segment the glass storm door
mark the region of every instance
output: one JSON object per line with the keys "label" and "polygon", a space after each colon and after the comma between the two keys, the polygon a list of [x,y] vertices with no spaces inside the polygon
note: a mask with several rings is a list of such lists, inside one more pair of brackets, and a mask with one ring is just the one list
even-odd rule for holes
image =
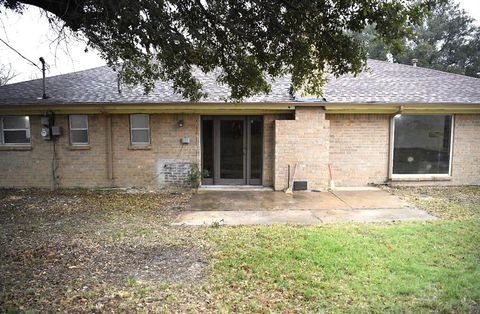
{"label": "glass storm door", "polygon": [[245,179],[245,170],[246,166],[245,161],[246,136],[245,131],[245,118],[240,118],[233,117],[229,118],[219,118],[219,143],[218,148],[219,154],[216,158],[220,161],[216,164],[218,177],[214,180],[220,184],[246,184]]}
{"label": "glass storm door", "polygon": [[257,185],[261,184],[262,171],[263,159],[262,161],[263,145],[263,121],[262,117],[231,116],[226,117],[202,117],[202,162],[203,184],[232,185]]}

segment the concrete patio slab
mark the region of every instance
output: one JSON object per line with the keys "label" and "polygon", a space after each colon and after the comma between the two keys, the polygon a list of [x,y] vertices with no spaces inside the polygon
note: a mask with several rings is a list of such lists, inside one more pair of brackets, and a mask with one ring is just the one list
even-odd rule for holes
{"label": "concrete patio slab", "polygon": [[360,209],[365,208],[402,208],[412,206],[396,196],[389,193],[385,191],[380,190],[364,191],[343,191],[330,191],[332,193],[352,208]]}
{"label": "concrete patio slab", "polygon": [[292,195],[281,192],[249,191],[207,191],[203,190],[193,196],[187,209],[178,216],[172,225],[211,225],[215,223],[229,225],[277,224],[293,224],[310,225],[324,223],[362,222],[372,222],[406,220],[432,220],[437,218],[424,211],[416,208],[412,205],[385,191],[374,189],[376,190],[366,190],[319,192],[297,192]]}
{"label": "concrete patio slab", "polygon": [[261,211],[258,210],[254,211],[190,211],[182,213],[172,225],[211,225],[217,223],[224,225],[254,225],[258,224],[262,225],[271,224],[294,224],[309,225],[321,223],[321,222],[311,211],[305,210],[290,210],[268,211]]}
{"label": "concrete patio slab", "polygon": [[400,210],[396,208],[394,209],[352,209],[344,210],[340,209],[332,210],[288,210],[266,211],[189,211],[181,213],[172,225],[180,225],[195,226],[219,224],[222,225],[259,225],[282,224],[314,225],[324,223],[370,222],[398,221],[411,220],[419,221],[436,219],[437,218],[421,210],[413,208],[408,208]]}
{"label": "concrete patio slab", "polygon": [[383,209],[363,209],[341,210],[337,209],[331,210],[318,210],[312,211],[315,216],[324,223],[334,223],[357,222],[374,222],[397,221],[414,221],[435,220],[437,218],[429,214],[425,211],[415,208],[385,208]]}
{"label": "concrete patio slab", "polygon": [[331,193],[325,192],[316,193],[312,192],[297,192],[291,195],[282,192],[260,191],[199,191],[197,194],[193,195],[187,209],[194,211],[214,210],[225,211],[232,211],[236,210],[243,211],[263,210],[261,211],[282,210],[330,209],[334,208],[339,209],[347,209],[351,207]]}

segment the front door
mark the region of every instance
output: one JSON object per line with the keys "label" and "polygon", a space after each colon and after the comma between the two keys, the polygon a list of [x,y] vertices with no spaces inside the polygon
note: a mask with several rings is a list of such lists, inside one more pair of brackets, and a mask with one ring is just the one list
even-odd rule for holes
{"label": "front door", "polygon": [[263,160],[262,161],[263,145],[263,120],[261,116],[211,116],[209,117],[202,117],[202,171],[203,177],[202,184],[231,185],[260,185],[261,181]]}

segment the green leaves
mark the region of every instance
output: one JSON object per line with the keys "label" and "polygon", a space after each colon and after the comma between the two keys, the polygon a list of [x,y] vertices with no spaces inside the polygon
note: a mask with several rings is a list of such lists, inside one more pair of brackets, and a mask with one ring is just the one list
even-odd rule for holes
{"label": "green leaves", "polygon": [[413,58],[418,59],[418,65],[424,67],[477,77],[480,70],[480,28],[474,25],[474,20],[463,10],[458,5],[451,2],[443,1],[424,20],[421,24],[411,28],[412,33],[410,37],[391,42],[383,42],[379,33],[382,28],[377,26],[374,30],[371,26],[364,31],[363,37],[368,46],[369,56],[376,59],[385,59],[389,51],[397,63],[410,64]]}
{"label": "green leaves", "polygon": [[[197,101],[206,96],[204,88],[192,73],[197,68],[206,73],[214,71],[219,74],[218,82],[229,86],[232,100],[241,100],[255,94],[268,93],[271,89],[270,80],[291,73],[293,89],[306,91],[310,94],[321,96],[325,72],[330,71],[336,76],[348,73],[358,73],[365,68],[366,53],[360,42],[348,34],[362,31],[367,25],[376,24],[379,35],[385,42],[393,42],[407,35],[413,26],[419,23],[438,0],[419,1],[413,0],[357,0],[343,1],[305,0],[292,2],[286,1],[252,0],[244,1],[222,0],[203,1],[199,0],[142,0],[138,1],[116,0],[70,0],[64,1],[41,0],[29,2],[55,14],[71,28],[82,32],[88,38],[90,46],[97,48],[110,66],[122,64],[122,80],[129,84],[143,84],[147,93],[152,89],[155,81],[159,79],[171,81],[176,92],[193,101]],[[0,0],[0,4],[8,8],[23,1]]]}

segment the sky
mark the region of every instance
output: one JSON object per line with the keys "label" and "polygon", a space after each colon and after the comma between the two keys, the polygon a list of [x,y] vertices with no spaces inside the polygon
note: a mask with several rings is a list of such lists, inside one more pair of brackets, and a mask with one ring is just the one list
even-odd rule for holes
{"label": "sky", "polygon": [[[57,45],[55,40],[56,34],[50,27],[46,17],[37,7],[27,7],[23,14],[19,14],[12,11],[0,12],[0,39],[5,41],[28,59],[40,66],[39,57],[43,57],[48,65],[47,76],[62,74],[86,69],[104,65],[106,64],[95,51],[89,50],[85,53],[86,43],[81,41],[65,43]],[[0,41],[0,65],[4,65],[11,66],[13,70],[17,75],[10,83],[24,81],[41,77],[41,71],[16,53]],[[477,21],[477,25],[480,25],[480,0],[457,0],[462,8],[466,10]]]}
{"label": "sky", "polygon": [[[51,29],[45,14],[35,7],[31,6],[21,14],[10,11],[0,13],[0,37],[27,58],[40,66],[39,57],[43,57],[48,65],[47,76],[62,74],[86,69],[104,65],[106,64],[95,51],[91,51],[85,52],[86,43],[81,41],[76,41],[57,45],[56,40],[56,33]],[[12,82],[23,81],[41,77],[41,71],[16,53],[0,41],[0,64],[7,65],[11,65],[13,69],[18,75]]]}

